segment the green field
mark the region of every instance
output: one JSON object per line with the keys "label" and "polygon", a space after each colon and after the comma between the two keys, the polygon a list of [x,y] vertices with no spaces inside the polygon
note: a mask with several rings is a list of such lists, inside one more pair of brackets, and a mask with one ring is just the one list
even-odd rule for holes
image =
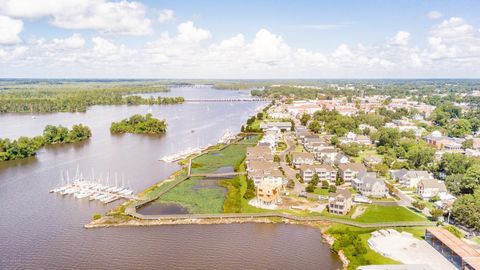
{"label": "green field", "polygon": [[361,205],[367,208],[364,213],[357,217],[353,219],[350,216],[354,213],[357,206],[352,208],[350,212],[346,216],[331,214],[326,210],[321,214],[324,216],[336,218],[341,219],[354,221],[362,223],[374,223],[387,222],[422,221],[428,221],[424,216],[415,213],[404,207],[398,206],[369,205]]}
{"label": "green field", "polygon": [[353,220],[366,223],[385,222],[408,221],[428,221],[425,217],[415,213],[411,211],[404,207],[398,206],[390,206],[374,205],[370,205],[364,213],[358,217]]}
{"label": "green field", "polygon": [[198,177],[194,177],[183,182],[168,192],[162,195],[156,202],[173,202],[181,204],[184,207],[188,208],[190,213],[200,214],[213,213],[223,213],[223,206],[225,198],[225,189],[220,186],[201,187],[205,181]]}
{"label": "green field", "polygon": [[250,146],[248,143],[255,143],[259,140],[260,136],[256,135],[251,137],[252,138],[242,140],[242,144],[232,144],[218,151],[209,152],[197,157],[192,160],[192,174],[205,173],[212,173],[223,167],[232,167],[237,168],[240,164],[245,158],[246,148]]}

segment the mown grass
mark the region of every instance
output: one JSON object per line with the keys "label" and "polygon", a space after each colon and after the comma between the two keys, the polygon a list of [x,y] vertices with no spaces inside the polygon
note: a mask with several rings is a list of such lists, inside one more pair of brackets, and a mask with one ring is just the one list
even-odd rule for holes
{"label": "mown grass", "polygon": [[415,213],[411,211],[404,207],[398,206],[370,205],[363,214],[353,220],[360,222],[368,223],[385,222],[410,221],[428,221],[425,217]]}
{"label": "mown grass", "polygon": [[329,190],[327,187],[326,189],[322,188],[315,188],[314,193],[315,194],[324,196],[328,196],[329,194]]}
{"label": "mown grass", "polygon": [[354,213],[357,206],[352,208],[347,215],[339,215],[331,214],[326,210],[321,214],[324,216],[341,219],[353,221],[363,223],[376,223],[387,222],[424,221],[428,221],[426,217],[415,213],[411,211],[404,207],[398,206],[369,205],[362,205],[363,207],[367,207],[363,214],[353,219],[350,217]]}

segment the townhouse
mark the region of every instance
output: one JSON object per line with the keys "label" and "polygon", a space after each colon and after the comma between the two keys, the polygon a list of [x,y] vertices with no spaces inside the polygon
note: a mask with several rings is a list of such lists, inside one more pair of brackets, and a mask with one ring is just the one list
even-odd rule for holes
{"label": "townhouse", "polygon": [[335,184],[337,174],[337,170],[331,166],[327,164],[318,164],[308,165],[304,164],[299,166],[300,174],[302,178],[306,183],[310,182],[314,174],[317,174],[319,178],[319,183],[320,185],[322,181],[327,181],[331,184]]}
{"label": "townhouse", "polygon": [[351,192],[347,189],[340,189],[340,188],[334,193],[330,193],[329,198],[328,209],[329,213],[341,215],[346,215],[350,210],[352,206],[352,196]]}
{"label": "townhouse", "polygon": [[343,179],[345,183],[350,183],[354,179],[361,173],[366,171],[366,167],[361,163],[348,163],[344,164],[339,164],[338,167],[339,177]]}

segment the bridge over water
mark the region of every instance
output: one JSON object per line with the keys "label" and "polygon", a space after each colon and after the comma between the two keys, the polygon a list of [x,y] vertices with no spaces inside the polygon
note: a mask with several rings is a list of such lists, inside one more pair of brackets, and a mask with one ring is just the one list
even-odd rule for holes
{"label": "bridge over water", "polygon": [[269,99],[261,98],[219,98],[215,99],[185,99],[184,103],[185,102],[253,102],[270,101]]}

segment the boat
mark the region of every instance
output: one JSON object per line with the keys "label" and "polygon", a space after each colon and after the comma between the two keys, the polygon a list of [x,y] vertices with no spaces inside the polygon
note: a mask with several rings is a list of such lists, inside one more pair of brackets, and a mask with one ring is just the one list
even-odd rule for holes
{"label": "boat", "polygon": [[219,140],[218,143],[227,143],[231,140],[235,138],[236,135],[231,132],[229,131],[231,130],[227,130]]}

